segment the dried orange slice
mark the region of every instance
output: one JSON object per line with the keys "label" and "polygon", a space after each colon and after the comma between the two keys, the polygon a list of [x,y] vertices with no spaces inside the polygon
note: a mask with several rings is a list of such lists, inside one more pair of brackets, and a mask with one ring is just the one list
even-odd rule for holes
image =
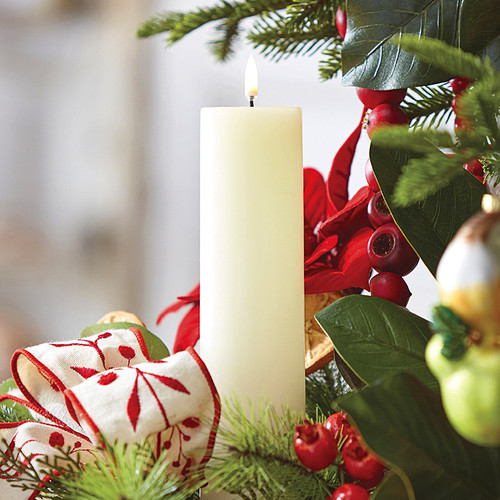
{"label": "dried orange slice", "polygon": [[106,314],[97,321],[97,324],[118,323],[122,322],[127,323],[132,323],[140,325],[145,327],[145,324],[135,314],[124,311],[113,311]]}
{"label": "dried orange slice", "polygon": [[328,336],[321,328],[314,317],[315,314],[345,295],[341,292],[327,292],[329,293],[311,294],[305,294],[305,367],[307,375],[321,368],[333,359],[334,353],[334,348],[331,340]]}

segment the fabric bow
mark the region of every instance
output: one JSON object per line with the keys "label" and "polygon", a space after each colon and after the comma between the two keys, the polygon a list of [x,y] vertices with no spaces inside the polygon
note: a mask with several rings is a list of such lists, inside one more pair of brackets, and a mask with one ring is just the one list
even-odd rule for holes
{"label": "fabric bow", "polygon": [[[220,417],[220,401],[212,379],[205,365],[192,348],[158,361],[151,360],[140,330],[133,327],[128,329],[111,329],[97,335],[68,342],[48,343],[16,351],[11,361],[12,375],[23,397],[7,394],[0,396],[0,402],[9,400],[27,407],[37,419],[11,423],[0,423],[0,437],[7,445],[3,444],[4,452],[20,463],[29,460],[37,472],[43,475],[43,466],[36,460],[43,455],[51,458],[61,455],[61,448],[73,455],[79,453],[80,464],[93,460],[106,440],[109,444],[117,440],[124,443],[142,442],[147,439],[152,445],[156,456],[166,449],[170,473],[180,476],[186,475],[190,467],[202,465],[210,460]],[[3,479],[0,483],[0,499],[34,499],[39,492],[23,492]],[[5,460],[0,462],[0,479],[22,475],[18,471],[12,470]]]}

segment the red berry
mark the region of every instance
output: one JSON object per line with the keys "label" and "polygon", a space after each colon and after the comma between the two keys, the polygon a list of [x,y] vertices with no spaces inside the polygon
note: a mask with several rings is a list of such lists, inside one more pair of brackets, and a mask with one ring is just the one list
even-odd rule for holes
{"label": "red berry", "polygon": [[411,293],[404,279],[398,274],[391,272],[382,272],[372,278],[369,283],[371,295],[377,297],[385,299],[395,303],[405,308],[408,303]]}
{"label": "red berry", "polygon": [[368,205],[367,210],[368,219],[374,228],[381,226],[388,223],[393,222],[392,216],[385,202],[381,192],[377,192],[371,199]]}
{"label": "red berry", "polygon": [[374,174],[370,159],[368,159],[365,165],[365,174],[366,180],[369,186],[373,192],[379,192],[380,188]]}
{"label": "red berry", "polygon": [[333,432],[336,438],[339,443],[345,439],[345,438],[355,434],[356,432],[354,428],[350,425],[347,419],[347,415],[343,412],[338,412],[329,416],[326,420],[324,426],[332,432]]}
{"label": "red berry", "polygon": [[351,436],[343,448],[342,455],[346,471],[353,479],[367,481],[372,481],[377,479],[381,479],[384,468],[384,464],[381,462],[361,444],[361,438],[358,436]]}
{"label": "red berry", "polygon": [[336,12],[336,15],[335,20],[337,29],[342,39],[346,39],[345,38],[347,27],[347,15],[346,10],[339,7]]}
{"label": "red berry", "polygon": [[365,489],[358,485],[350,483],[345,483],[335,490],[334,493],[326,500],[369,500],[370,496],[368,492]]}
{"label": "red berry", "polygon": [[456,115],[457,112],[457,109],[459,105],[459,102],[463,95],[464,94],[458,94],[454,96],[451,102],[451,106]]}
{"label": "red berry", "polygon": [[376,130],[383,126],[392,125],[399,125],[408,124],[409,120],[407,115],[401,108],[390,103],[384,103],[377,106],[370,112],[367,123],[367,132],[370,140]]}
{"label": "red berry", "polygon": [[449,81],[451,85],[453,91],[458,94],[459,93],[467,89],[472,83],[472,81],[464,77],[457,77]]}
{"label": "red berry", "polygon": [[478,180],[483,180],[484,174],[483,165],[479,159],[480,158],[475,158],[477,159],[472,160],[464,165],[464,168],[469,172],[478,178]]}
{"label": "red berry", "polygon": [[395,223],[388,223],[376,229],[368,241],[367,250],[368,258],[370,263],[375,270],[381,272],[387,271],[396,273],[401,276],[405,276],[415,268],[418,262],[418,257]]}
{"label": "red berry", "polygon": [[407,93],[407,89],[381,90],[376,90],[361,88],[356,88],[356,92],[359,99],[364,105],[370,109],[374,109],[378,105],[386,103],[390,103],[397,106],[402,102]]}
{"label": "red berry", "polygon": [[307,420],[304,420],[304,424],[296,426],[296,430],[294,438],[294,448],[299,461],[306,467],[312,470],[321,470],[333,464],[337,456],[338,451],[337,444],[334,433],[329,430],[321,424],[311,423]]}

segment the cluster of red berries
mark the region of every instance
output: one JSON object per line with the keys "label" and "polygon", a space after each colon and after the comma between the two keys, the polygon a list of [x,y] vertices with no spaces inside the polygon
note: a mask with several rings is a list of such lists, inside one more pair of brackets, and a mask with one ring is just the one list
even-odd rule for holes
{"label": "cluster of red berries", "polygon": [[382,479],[385,468],[384,464],[366,449],[355,429],[349,423],[344,412],[338,412],[328,417],[324,424],[314,423],[305,420],[303,425],[297,425],[294,440],[294,448],[299,461],[309,469],[317,471],[328,467],[336,462],[340,450],[342,458],[338,467],[344,470],[350,481],[355,481],[359,483],[348,482],[337,488],[327,500],[369,500],[368,490],[378,485]]}
{"label": "cluster of red berries", "polygon": [[[369,241],[367,250],[368,258],[374,270],[379,273],[370,280],[370,291],[372,296],[384,298],[405,307],[411,295],[408,287],[403,277],[410,273],[416,266],[418,262],[418,257],[395,223],[387,207],[374,174],[369,159],[365,168],[366,179],[369,186],[375,194],[370,201],[367,210],[369,220],[375,231]],[[359,88],[355,91],[362,103],[371,110],[368,119],[367,130],[370,137],[377,128],[383,125],[398,124],[408,124],[408,117],[399,106],[406,94],[406,89],[383,91]]]}
{"label": "cluster of red berries", "polygon": [[368,204],[367,211],[369,220],[375,230],[368,242],[367,253],[371,266],[379,273],[372,277],[369,284],[371,295],[389,300],[405,308],[409,300],[411,293],[403,277],[410,273],[418,265],[419,258],[398,227],[394,222],[383,198],[373,172],[369,159],[365,168],[365,175],[369,186],[375,193]]}

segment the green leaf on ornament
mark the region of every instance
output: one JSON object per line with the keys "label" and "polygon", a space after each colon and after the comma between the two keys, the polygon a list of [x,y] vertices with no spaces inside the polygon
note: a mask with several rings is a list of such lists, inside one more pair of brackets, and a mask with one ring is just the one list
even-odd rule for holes
{"label": "green leaf on ornament", "polygon": [[141,325],[125,322],[117,322],[115,323],[105,323],[88,326],[80,333],[80,338],[84,338],[89,336],[96,335],[107,330],[118,329],[127,329],[133,327],[137,328],[141,332],[150,356],[152,360],[160,360],[169,356],[170,354],[164,343],[155,335]]}
{"label": "green leaf on ornament", "polygon": [[395,186],[402,172],[402,167],[411,160],[415,161],[423,156],[421,154],[394,148],[393,149],[383,148],[372,143],[370,150],[370,158],[375,176],[379,184],[381,191],[394,220],[423,262],[434,276],[440,259],[446,247],[462,224],[481,209],[481,200],[486,191],[484,186],[465,170],[458,172],[446,186],[433,195],[428,196],[425,200],[406,207],[399,207],[395,205],[393,197]]}
{"label": "green leaf on ornament", "polygon": [[500,448],[484,448],[467,442],[454,431],[446,417],[438,394],[426,387],[410,374],[398,374],[356,393],[352,393],[340,399],[336,404],[350,415],[369,447],[390,466],[403,471],[409,479],[417,499],[437,498],[459,500],[489,500],[498,499],[500,495]]}
{"label": "green leaf on ornament", "polygon": [[407,0],[402,7],[400,0],[348,0],[348,31],[342,47],[343,83],[360,87],[379,89],[403,88],[433,84],[457,76],[431,66],[421,61],[414,55],[403,50],[395,44],[402,35],[411,34],[439,39],[468,52],[477,54],[484,50],[500,33],[500,11],[497,0]]}
{"label": "green leaf on ornament", "polygon": [[[0,403],[0,423],[11,422],[16,422],[26,420],[34,420],[27,408],[10,400],[5,400]],[[13,378],[9,378],[0,384],[0,395],[6,394],[13,389],[17,389],[17,386]]]}
{"label": "green leaf on ornament", "polygon": [[408,489],[404,483],[409,481],[406,475],[401,470],[400,475],[393,472],[389,473],[384,479],[371,496],[369,500],[414,500],[413,487],[412,489],[410,484]]}
{"label": "green leaf on ornament", "polygon": [[438,389],[438,383],[427,368],[424,357],[425,347],[432,333],[426,320],[393,303],[380,298],[352,295],[340,299],[315,315],[316,319],[332,340],[336,351],[357,376],[368,384],[403,371],[412,373],[428,386],[434,389]]}

